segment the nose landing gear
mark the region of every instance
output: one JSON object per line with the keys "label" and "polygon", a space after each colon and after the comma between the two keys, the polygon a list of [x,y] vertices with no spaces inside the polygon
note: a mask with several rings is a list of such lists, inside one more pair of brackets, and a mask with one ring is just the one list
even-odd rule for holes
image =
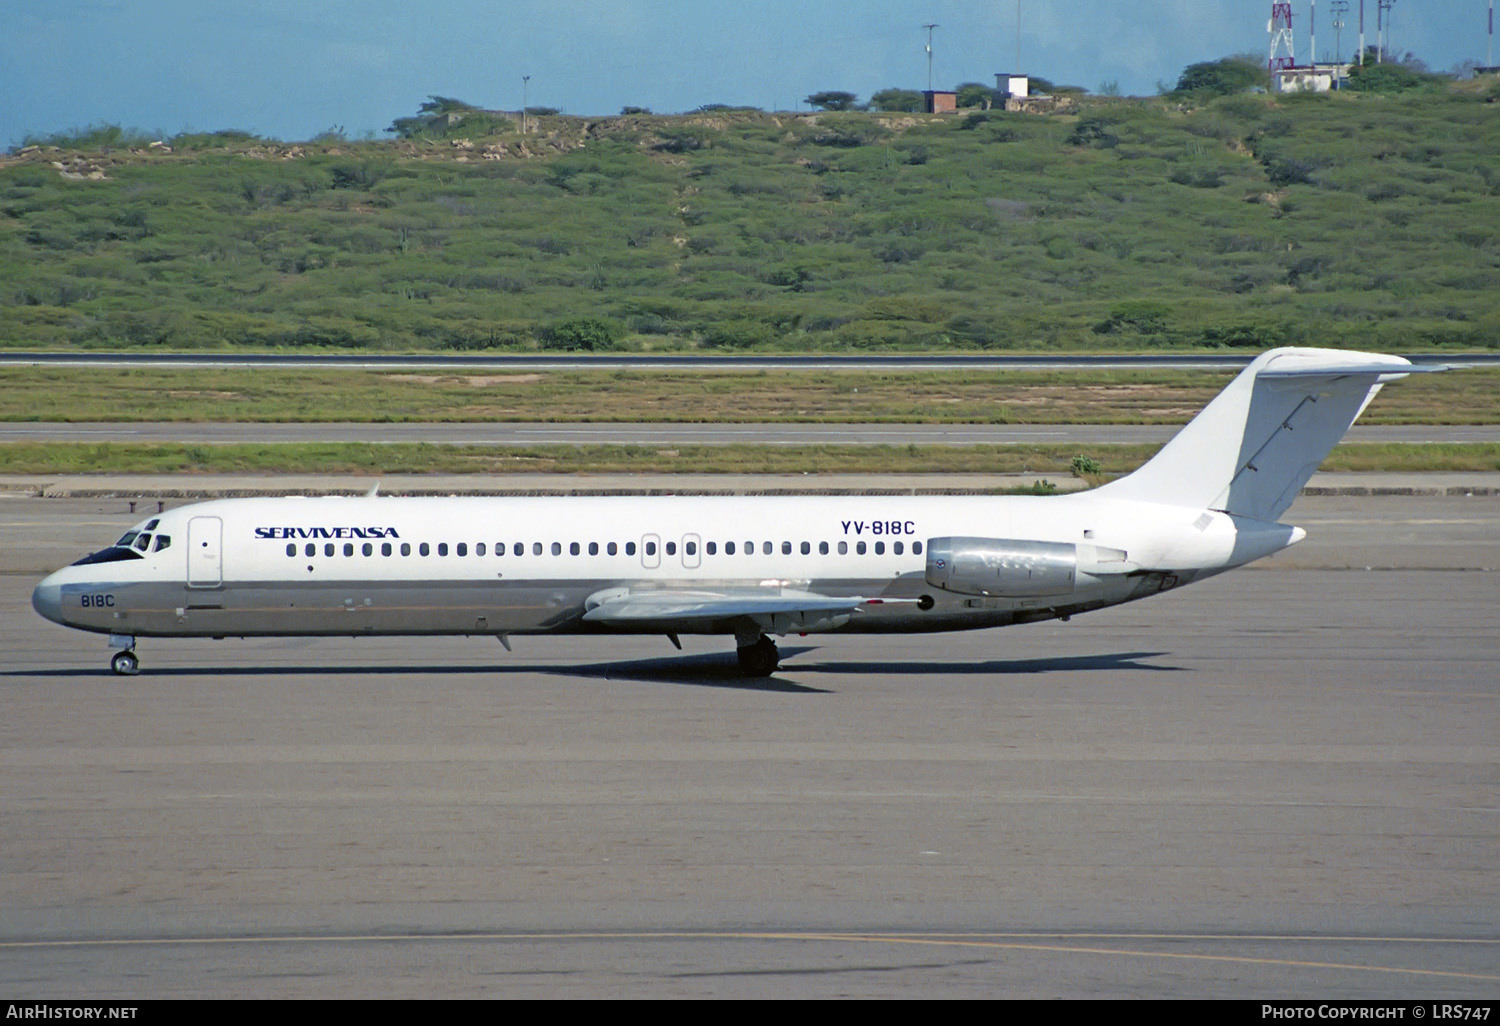
{"label": "nose landing gear", "polygon": [[112,670],[116,675],[127,676],[136,675],[139,671],[139,660],[133,650],[135,640],[134,636],[116,635],[111,634],[109,638],[110,647],[122,649],[112,657],[110,665]]}

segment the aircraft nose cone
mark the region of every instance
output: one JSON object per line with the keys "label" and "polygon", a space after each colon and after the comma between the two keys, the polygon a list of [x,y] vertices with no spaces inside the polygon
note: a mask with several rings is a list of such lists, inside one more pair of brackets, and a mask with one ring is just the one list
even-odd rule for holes
{"label": "aircraft nose cone", "polygon": [[50,576],[35,587],[32,597],[33,606],[40,615],[53,622],[62,623],[61,608],[61,586],[51,582]]}

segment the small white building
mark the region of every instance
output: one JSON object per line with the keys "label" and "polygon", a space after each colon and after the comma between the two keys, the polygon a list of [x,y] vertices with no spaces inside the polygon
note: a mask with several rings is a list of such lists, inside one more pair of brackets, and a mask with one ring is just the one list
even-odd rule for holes
{"label": "small white building", "polygon": [[1029,76],[1024,74],[1006,73],[996,73],[996,91],[1006,98],[1025,98],[1029,96]]}
{"label": "small white building", "polygon": [[1336,89],[1341,81],[1346,78],[1350,64],[1317,64],[1310,66],[1296,66],[1273,69],[1272,74],[1272,90],[1281,93],[1306,92],[1327,92]]}

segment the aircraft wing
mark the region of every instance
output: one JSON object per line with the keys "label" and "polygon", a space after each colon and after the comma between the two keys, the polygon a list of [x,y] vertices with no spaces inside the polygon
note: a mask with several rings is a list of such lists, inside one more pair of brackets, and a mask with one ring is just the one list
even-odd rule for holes
{"label": "aircraft wing", "polygon": [[749,620],[765,630],[777,633],[825,629],[840,626],[855,613],[859,605],[872,600],[859,596],[831,597],[808,592],[777,588],[712,590],[708,589],[613,589],[593,595],[585,603],[584,621],[609,626],[627,627],[637,631],[650,625],[664,631],[732,633],[735,622]]}

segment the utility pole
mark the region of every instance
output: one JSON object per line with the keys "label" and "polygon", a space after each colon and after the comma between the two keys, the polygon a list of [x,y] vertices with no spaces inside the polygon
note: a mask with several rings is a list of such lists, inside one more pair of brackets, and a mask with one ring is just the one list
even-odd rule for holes
{"label": "utility pole", "polygon": [[1349,9],[1348,0],[1333,0],[1331,7],[1333,18],[1333,25],[1336,34],[1335,65],[1341,65],[1341,30],[1345,25],[1344,17]]}
{"label": "utility pole", "polygon": [[928,93],[933,92],[933,59],[932,36],[933,30],[939,26],[933,22],[922,26],[928,30],[928,40],[926,46],[926,51],[928,66]]}
{"label": "utility pole", "polygon": [[527,134],[527,112],[529,105],[528,95],[529,93],[529,83],[530,75],[523,75],[522,134]]}
{"label": "utility pole", "polygon": [[1377,0],[1378,15],[1377,26],[1378,51],[1377,60],[1384,63],[1384,54],[1388,41],[1390,12],[1396,0]]}

